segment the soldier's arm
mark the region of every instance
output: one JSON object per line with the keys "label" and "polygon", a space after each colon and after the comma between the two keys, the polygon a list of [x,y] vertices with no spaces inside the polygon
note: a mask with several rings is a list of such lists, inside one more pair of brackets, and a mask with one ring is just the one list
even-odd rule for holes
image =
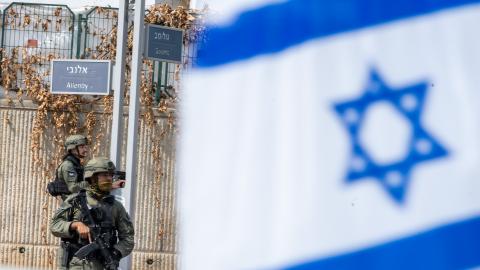
{"label": "soldier's arm", "polygon": [[73,209],[71,204],[68,201],[64,201],[61,205],[52,218],[50,224],[50,229],[52,234],[57,237],[66,238],[74,238],[74,233],[70,228],[72,221],[68,220],[70,215],[75,215],[74,209]]}
{"label": "soldier's arm", "polygon": [[122,258],[130,254],[134,247],[134,229],[133,224],[129,216],[124,208],[122,204],[116,201],[114,206],[117,210],[116,220],[115,221],[118,233],[119,242],[113,247],[121,252]]}
{"label": "soldier's arm", "polygon": [[82,189],[84,189],[88,187],[88,182],[87,182],[83,180],[79,182],[77,180],[78,175],[72,163],[70,162],[66,162],[62,165],[61,170],[62,176],[66,183],[69,191],[72,193],[76,193],[80,191]]}

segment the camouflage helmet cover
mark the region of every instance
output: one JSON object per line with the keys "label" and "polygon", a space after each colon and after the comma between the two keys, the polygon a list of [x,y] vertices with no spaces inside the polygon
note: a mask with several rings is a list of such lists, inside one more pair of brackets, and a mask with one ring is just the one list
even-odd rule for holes
{"label": "camouflage helmet cover", "polygon": [[68,137],[67,138],[65,142],[65,147],[67,151],[74,149],[75,149],[75,147],[82,145],[86,145],[88,144],[88,140],[86,136],[76,134],[78,135],[72,135]]}
{"label": "camouflage helmet cover", "polygon": [[114,173],[115,171],[115,167],[114,163],[107,158],[105,157],[98,157],[92,159],[88,161],[84,168],[84,179],[86,180],[90,178],[96,173],[105,172]]}

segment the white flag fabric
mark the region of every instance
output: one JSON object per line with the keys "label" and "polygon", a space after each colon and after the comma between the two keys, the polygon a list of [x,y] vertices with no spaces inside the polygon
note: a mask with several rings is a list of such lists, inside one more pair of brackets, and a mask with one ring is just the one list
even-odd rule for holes
{"label": "white flag fabric", "polygon": [[179,201],[182,269],[464,269],[480,265],[480,0],[410,0],[392,1],[370,0],[292,0],[287,1],[245,1],[230,19],[209,28],[207,40],[198,60],[198,67],[187,79],[181,105],[181,127],[179,154]]}

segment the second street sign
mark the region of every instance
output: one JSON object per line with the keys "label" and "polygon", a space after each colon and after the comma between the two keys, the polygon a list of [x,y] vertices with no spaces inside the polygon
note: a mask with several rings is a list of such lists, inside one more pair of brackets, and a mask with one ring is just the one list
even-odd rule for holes
{"label": "second street sign", "polygon": [[146,35],[146,57],[153,60],[164,61],[168,62],[181,63],[182,59],[183,39],[183,30],[181,29],[172,28],[156,25],[151,24],[147,24]]}
{"label": "second street sign", "polygon": [[110,60],[88,60],[66,59],[59,60],[51,60],[51,87],[50,91],[54,94],[79,94],[102,95],[108,95],[110,92],[111,64]]}

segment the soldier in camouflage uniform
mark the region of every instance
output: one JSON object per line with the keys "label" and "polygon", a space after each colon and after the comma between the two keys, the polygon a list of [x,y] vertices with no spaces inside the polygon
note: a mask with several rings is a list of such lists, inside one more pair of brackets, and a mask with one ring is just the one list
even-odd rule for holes
{"label": "soldier in camouflage uniform", "polygon": [[[67,154],[63,157],[63,161],[58,168],[56,172],[56,177],[60,180],[64,181],[66,184],[70,193],[75,193],[79,191],[88,187],[88,183],[83,180],[84,169],[82,165],[80,160],[86,157],[88,153],[88,139],[83,135],[72,135],[66,138],[65,147]],[[65,200],[68,194],[63,194],[61,199]]]}
{"label": "soldier in camouflage uniform", "polygon": [[[100,229],[101,235],[108,235],[106,242],[110,243],[110,253],[115,260],[119,260],[131,253],[134,247],[134,228],[129,216],[123,206],[110,195],[115,167],[113,163],[106,158],[95,158],[86,163],[84,179],[89,183],[86,193],[86,200],[89,211],[96,214],[91,216],[101,216],[95,222],[95,228]],[[93,227],[85,225],[88,224],[82,211],[81,203],[79,201],[80,194],[84,193],[83,189],[80,193],[69,195],[54,215],[50,224],[50,229],[52,234],[62,239],[62,246],[59,251],[59,269],[88,270],[103,270],[105,261],[98,251],[82,260],[73,255],[79,249],[94,240],[91,233]]]}
{"label": "soldier in camouflage uniform", "polygon": [[[81,163],[81,159],[85,158],[88,153],[88,146],[89,142],[85,135],[76,135],[72,135],[68,137],[65,142],[65,147],[67,154],[63,157],[63,161],[58,168],[56,172],[56,178],[61,181],[65,182],[70,194],[78,192],[82,189],[88,188],[88,182],[84,181],[83,177],[84,169]],[[113,189],[120,188],[123,184],[124,180],[114,181]],[[69,194],[62,194],[61,196],[64,201]]]}

